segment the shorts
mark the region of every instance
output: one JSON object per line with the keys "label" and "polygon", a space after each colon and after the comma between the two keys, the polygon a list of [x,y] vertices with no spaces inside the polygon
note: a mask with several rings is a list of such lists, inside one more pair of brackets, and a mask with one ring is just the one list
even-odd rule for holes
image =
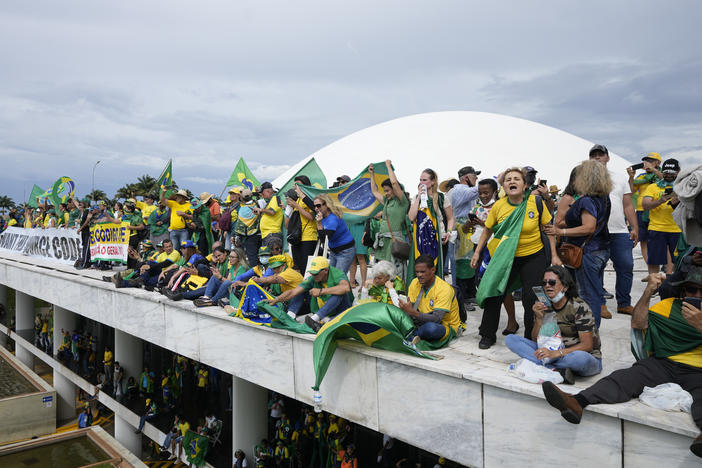
{"label": "shorts", "polygon": [[636,213],[638,224],[638,242],[646,242],[648,239],[648,229],[649,221],[643,221],[642,218],[644,211],[636,211]]}
{"label": "shorts", "polygon": [[668,262],[667,255],[668,251],[671,255],[671,259],[674,259],[674,253],[681,233],[677,233],[654,231],[648,231],[648,265],[666,265]]}

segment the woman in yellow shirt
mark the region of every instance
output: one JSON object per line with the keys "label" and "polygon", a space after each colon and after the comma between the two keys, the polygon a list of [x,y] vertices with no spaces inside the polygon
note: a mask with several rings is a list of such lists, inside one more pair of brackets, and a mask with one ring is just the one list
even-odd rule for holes
{"label": "woman in yellow shirt", "polygon": [[[314,254],[318,239],[317,226],[315,219],[313,200],[305,195],[297,185],[298,183],[302,185],[310,186],[311,182],[307,176],[299,175],[294,180],[297,199],[294,199],[286,193],[287,206],[295,212],[299,213],[301,226],[301,241],[296,245],[291,245],[291,250],[294,264],[294,268],[300,271],[304,275],[307,264],[307,258]],[[286,219],[286,227],[288,220]]]}
{"label": "woman in yellow shirt", "polygon": [[[501,247],[506,248],[508,244],[500,245],[510,237],[505,234],[498,236],[500,241],[482,279],[478,292],[478,301],[484,311],[479,331],[481,338],[479,345],[480,349],[489,349],[496,341],[496,334],[500,319],[500,311],[504,295],[510,292],[509,289],[517,280],[521,281],[524,312],[525,337],[531,338],[534,319],[532,307],[536,300],[532,287],[541,285],[543,274],[550,262],[557,265],[562,264],[556,253],[555,239],[549,235],[548,240],[552,257],[547,256],[541,235],[541,226],[550,223],[552,215],[541,200],[541,207],[537,206],[536,197],[530,194],[525,201],[527,187],[525,170],[518,168],[511,168],[504,171],[502,185],[506,195],[495,203],[489,214],[471,261],[471,267],[475,269],[480,265],[483,250],[495,227],[505,221],[521,222],[518,240],[515,251],[506,257],[503,252],[498,252]],[[502,290],[494,289],[494,284],[486,280],[487,276],[495,277],[496,272],[500,278],[508,278]],[[516,209],[524,210],[523,220],[507,220]]]}

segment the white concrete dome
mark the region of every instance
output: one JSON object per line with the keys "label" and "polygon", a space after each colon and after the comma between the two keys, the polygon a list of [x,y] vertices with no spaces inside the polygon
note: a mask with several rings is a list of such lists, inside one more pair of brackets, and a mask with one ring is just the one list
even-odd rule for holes
{"label": "white concrete dome", "polygon": [[[512,166],[531,166],[539,171],[538,177],[547,180],[549,185],[556,184],[561,189],[566,185],[571,169],[588,157],[588,152],[594,143],[555,128],[523,119],[492,113],[465,111],[453,111],[418,114],[395,119],[369,127],[337,140],[297,163],[272,183],[279,188],[313,155],[327,177],[329,185],[338,176],[345,174],[353,178],[369,163],[391,159],[399,179],[410,193],[415,193],[421,171],[428,167],[436,170],[440,181],[457,176],[457,172],[461,167],[469,165],[482,172],[480,178],[491,177]],[[610,168],[624,173],[631,163],[610,152]]]}

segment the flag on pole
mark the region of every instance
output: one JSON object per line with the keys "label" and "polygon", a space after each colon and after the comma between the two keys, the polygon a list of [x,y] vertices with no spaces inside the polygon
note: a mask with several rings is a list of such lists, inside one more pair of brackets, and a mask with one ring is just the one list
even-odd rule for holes
{"label": "flag on pole", "polygon": [[[352,224],[364,222],[368,218],[376,214],[382,207],[373,194],[371,190],[370,181],[371,174],[366,166],[364,170],[351,181],[341,186],[328,189],[321,189],[314,187],[300,186],[303,192],[311,198],[323,193],[327,194],[342,207],[344,214],[344,219],[347,223]],[[383,181],[389,177],[385,163],[374,163],[374,179],[377,187],[379,187]]]}
{"label": "flag on pole", "polygon": [[300,175],[304,175],[308,177],[315,188],[324,189],[327,185],[326,177],[317,163],[314,157],[313,157],[300,169],[279,189],[279,193],[283,194],[294,187],[294,179]]}
{"label": "flag on pole", "polygon": [[45,191],[35,184],[33,187],[29,197],[29,200],[27,201],[28,205],[34,208],[37,208],[38,206],[37,198],[42,198]]}
{"label": "flag on pole", "polygon": [[225,187],[240,186],[247,188],[253,191],[255,187],[260,186],[260,182],[256,178],[250,170],[242,157],[241,157],[234,169]]}
{"label": "flag on pole", "polygon": [[360,304],[346,310],[328,322],[320,329],[315,338],[313,348],[313,361],[315,373],[315,383],[313,389],[317,391],[327,371],[340,339],[354,339],[372,347],[409,354],[425,358],[434,359],[436,358],[422,351],[441,348],[456,336],[452,328],[448,337],[438,342],[431,342],[421,341],[414,347],[411,342],[411,335],[415,328],[412,320],[405,312],[391,304],[385,303],[374,302]]}
{"label": "flag on pole", "polygon": [[157,184],[161,193],[165,193],[165,198],[168,198],[173,192],[172,188],[173,186],[172,163],[172,159],[169,159],[161,174],[157,180]]}

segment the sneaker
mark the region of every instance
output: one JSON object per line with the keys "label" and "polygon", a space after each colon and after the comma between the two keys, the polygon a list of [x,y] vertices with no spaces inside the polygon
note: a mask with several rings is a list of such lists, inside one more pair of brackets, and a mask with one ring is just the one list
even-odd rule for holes
{"label": "sneaker", "polygon": [[609,292],[605,289],[603,289],[604,292],[603,297],[606,299],[613,299],[614,297],[614,295]]}
{"label": "sneaker", "polygon": [[583,409],[573,396],[562,391],[554,384],[550,381],[542,382],[542,389],[547,402],[553,407],[559,410],[563,418],[567,421],[573,424],[579,424],[581,420]]}
{"label": "sneaker", "polygon": [[522,292],[520,288],[519,290],[515,290],[512,294],[514,301],[521,301],[522,297]]}
{"label": "sneaker", "polygon": [[690,447],[691,452],[697,456],[702,458],[702,434],[700,434],[693,442],[690,446],[689,449]]}
{"label": "sneaker", "polygon": [[309,316],[305,316],[305,323],[316,333],[321,329],[322,325],[318,322],[313,319]]}
{"label": "sneaker", "polygon": [[229,305],[229,300],[226,298],[222,298],[217,301],[217,305],[221,307],[225,307],[225,306]]}
{"label": "sneaker", "polygon": [[475,311],[476,309],[475,304],[471,302],[466,301],[465,303],[464,301],[464,307],[466,311]]}
{"label": "sneaker", "polygon": [[479,349],[488,349],[493,345],[495,344],[496,340],[494,339],[482,336],[479,342]]}
{"label": "sneaker", "polygon": [[122,279],[120,273],[117,273],[110,278],[110,279],[116,287],[121,287],[122,281]]}
{"label": "sneaker", "polygon": [[289,311],[288,310],[287,315],[294,320],[296,320],[297,316],[294,312]]}
{"label": "sneaker", "polygon": [[617,309],[617,313],[629,315],[632,315],[633,311],[633,307],[631,306],[626,306],[624,307],[618,307]]}
{"label": "sneaker", "polygon": [[112,280],[113,279],[109,276],[102,276],[102,281],[107,282],[111,282]]}
{"label": "sneaker", "polygon": [[601,308],[601,318],[606,319],[611,319],[612,317],[611,313],[608,310],[606,305],[602,305]]}

